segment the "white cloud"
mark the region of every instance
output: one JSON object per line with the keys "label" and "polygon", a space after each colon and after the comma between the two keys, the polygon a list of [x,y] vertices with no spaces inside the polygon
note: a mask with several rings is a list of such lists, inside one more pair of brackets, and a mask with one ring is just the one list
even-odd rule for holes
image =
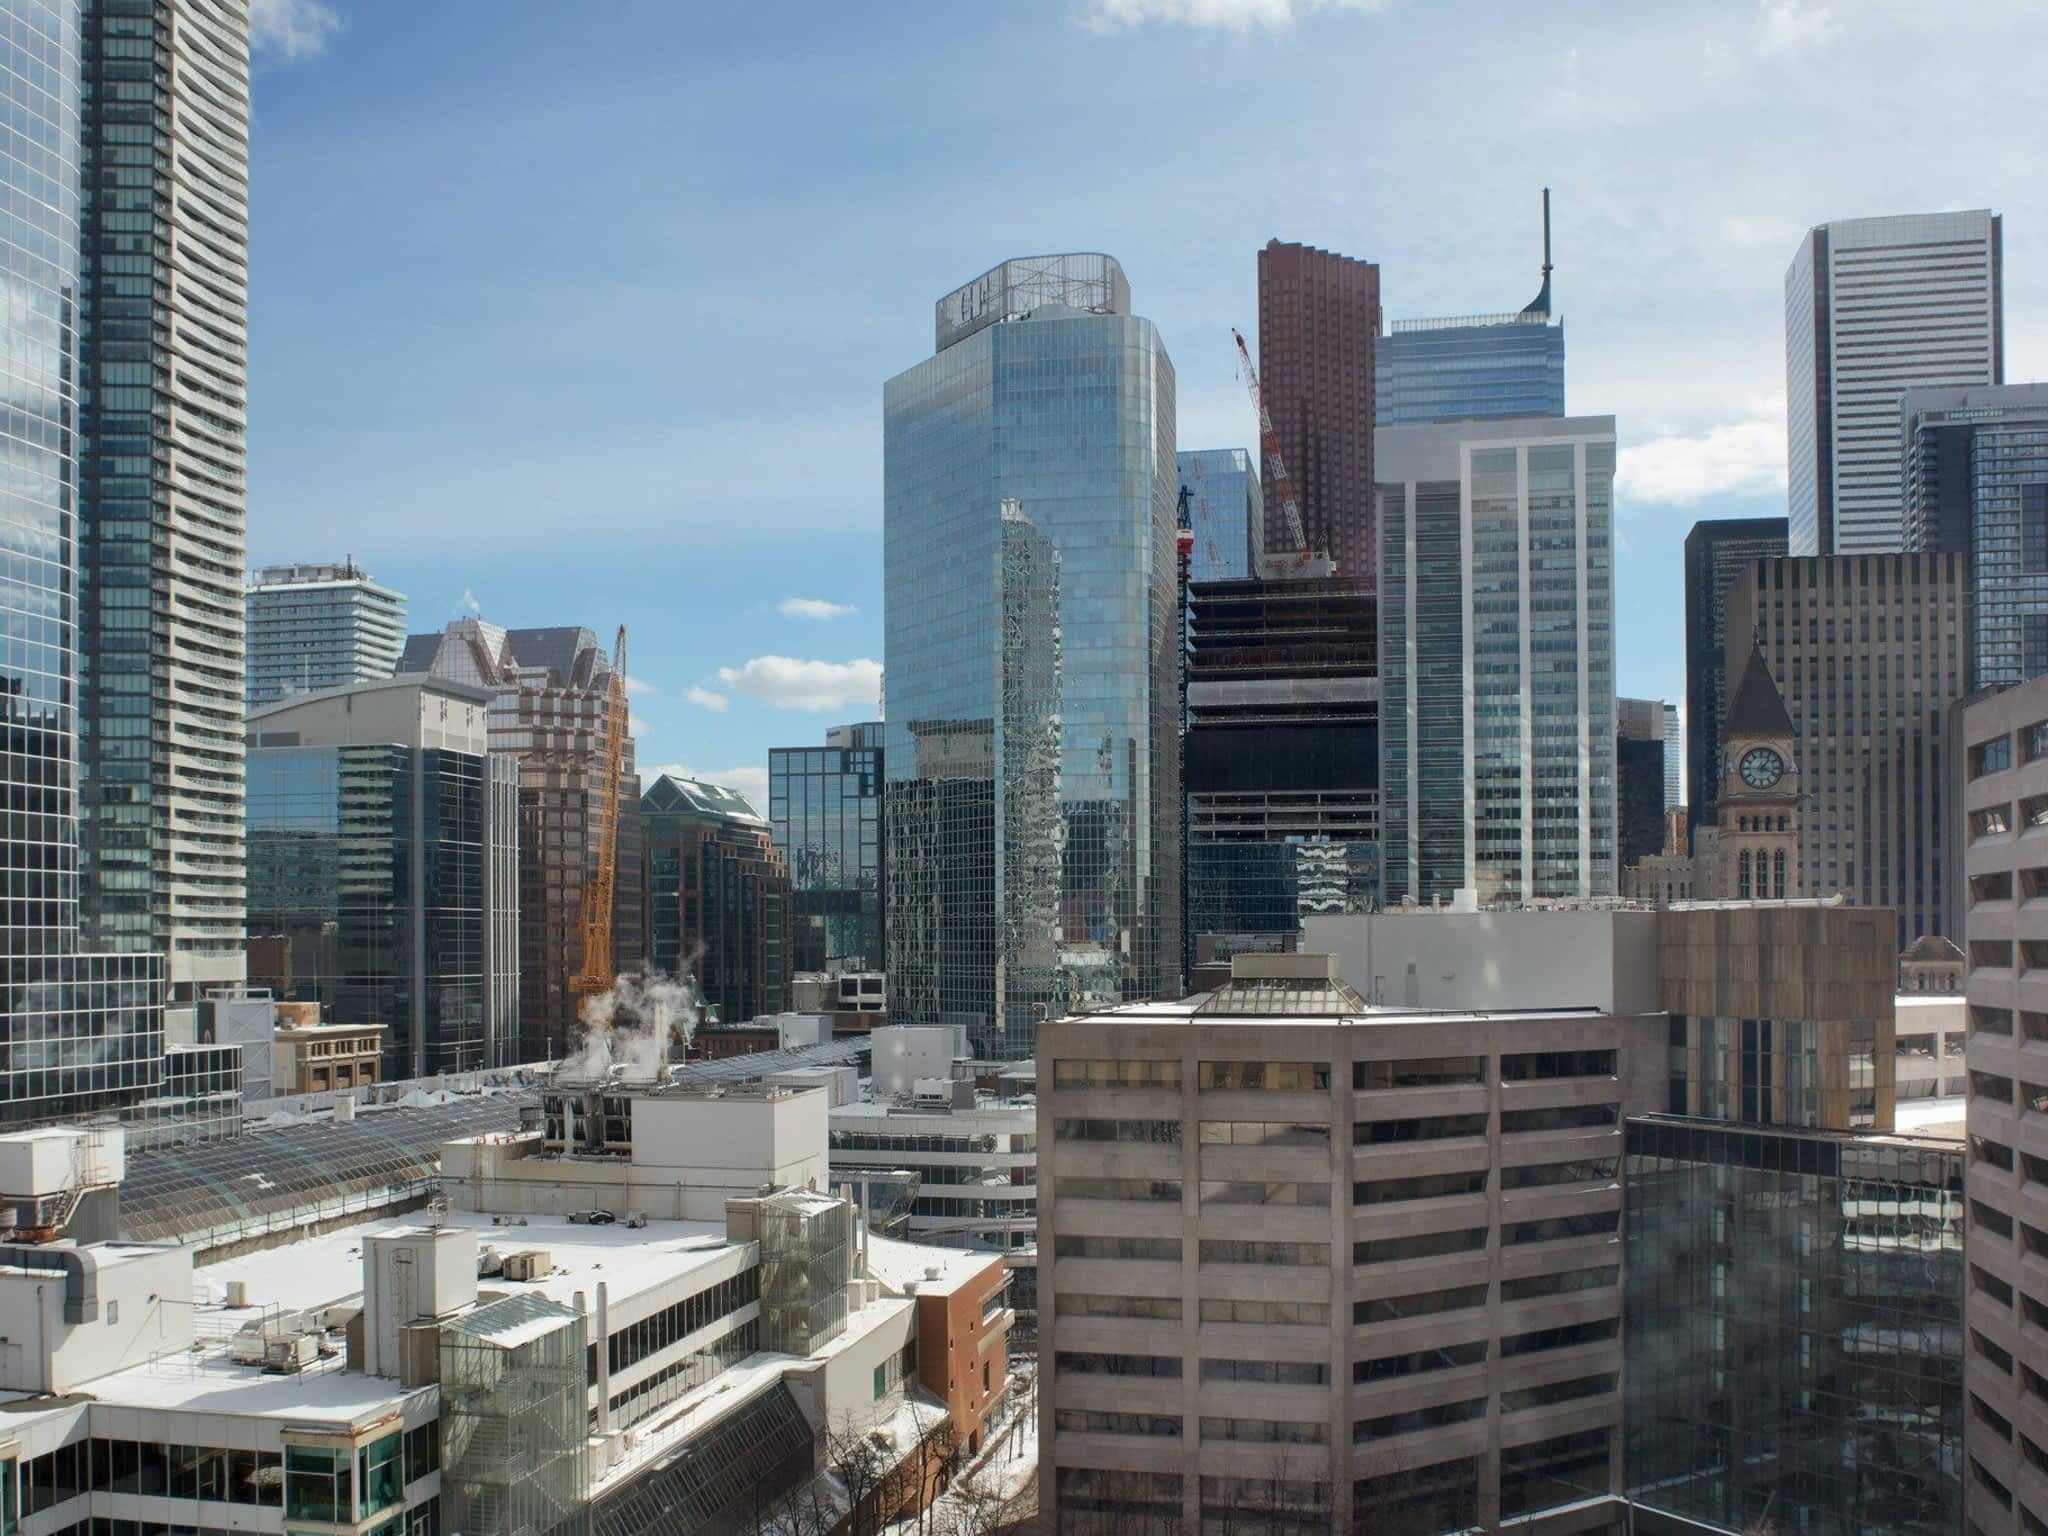
{"label": "white cloud", "polygon": [[694,706],[715,712],[724,712],[728,707],[730,702],[727,696],[698,685],[693,685],[684,691],[684,699]]}
{"label": "white cloud", "polygon": [[771,655],[752,658],[739,667],[719,668],[718,678],[733,692],[777,708],[822,712],[859,708],[871,711],[878,701],[882,672],[881,663],[865,657],[842,663]]}
{"label": "white cloud", "polygon": [[822,599],[791,596],[782,599],[776,606],[783,617],[827,621],[851,616],[858,611],[855,606]]}
{"label": "white cloud", "polygon": [[629,676],[626,681],[626,690],[629,695],[638,696],[652,695],[658,691],[654,684],[650,683],[639,677]]}
{"label": "white cloud", "polygon": [[1134,28],[1153,22],[1219,29],[1242,33],[1258,27],[1277,31],[1288,27],[1308,13],[1322,10],[1375,11],[1383,8],[1387,0],[1087,0],[1078,18],[1082,25],[1097,32]]}
{"label": "white cloud", "polygon": [[320,0],[251,0],[249,13],[252,52],[291,62],[323,53],[334,34],[341,29],[341,16]]}
{"label": "white cloud", "polygon": [[1716,496],[1769,494],[1786,486],[1786,441],[1783,415],[1760,416],[1713,426],[1698,435],[1669,435],[1621,448],[1616,473],[1616,494],[1625,501],[1690,506]]}
{"label": "white cloud", "polygon": [[713,771],[697,771],[681,763],[667,763],[642,771],[642,787],[651,786],[660,775],[700,780],[734,790],[742,795],[765,817],[768,812],[768,773],[765,766],[742,766]]}
{"label": "white cloud", "polygon": [[1776,54],[1796,53],[1823,44],[1832,38],[1839,30],[1827,7],[1800,0],[1758,0],[1756,31],[1757,46],[1762,52]]}

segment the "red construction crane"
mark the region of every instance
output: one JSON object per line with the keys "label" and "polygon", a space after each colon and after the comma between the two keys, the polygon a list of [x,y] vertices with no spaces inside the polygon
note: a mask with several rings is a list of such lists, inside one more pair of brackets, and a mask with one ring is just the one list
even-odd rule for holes
{"label": "red construction crane", "polygon": [[1263,452],[1272,482],[1267,491],[1279,496],[1282,530],[1288,542],[1287,550],[1266,552],[1264,575],[1280,576],[1330,575],[1334,568],[1326,553],[1310,549],[1295,493],[1282,458],[1279,440],[1266,406],[1244,337],[1233,328],[1232,332],[1249,392],[1259,421]]}

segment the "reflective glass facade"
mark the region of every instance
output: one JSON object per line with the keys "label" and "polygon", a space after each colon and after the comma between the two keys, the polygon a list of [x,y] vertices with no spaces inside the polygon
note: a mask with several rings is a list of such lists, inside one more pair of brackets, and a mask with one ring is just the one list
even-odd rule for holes
{"label": "reflective glass facade", "polygon": [[835,730],[825,746],[769,750],[769,802],[776,846],[781,852],[791,885],[791,964],[794,972],[880,971],[884,968],[882,727],[879,722]]}
{"label": "reflective glass facade", "polygon": [[1176,454],[1180,488],[1188,492],[1189,525],[1194,538],[1189,567],[1189,580],[1195,582],[1248,578],[1258,574],[1264,546],[1264,505],[1257,472],[1250,454],[1244,449],[1185,450]]}
{"label": "reflective glass facade", "polygon": [[1152,324],[1121,311],[1121,273],[1114,280],[1074,286],[1069,297],[1013,316],[1003,295],[987,300],[1003,318],[970,331],[885,385],[885,525],[889,990],[892,1020],[965,1026],[977,1055],[1028,1057],[1038,1019],[1076,1006],[1153,995],[1178,978],[1180,841],[1173,368]]}
{"label": "reflective glass facade", "polygon": [[492,872],[508,866],[516,827],[516,765],[506,756],[384,744],[257,748],[247,754],[251,936],[281,939],[282,973],[254,978],[284,999],[318,1001],[333,1022],[384,1024],[382,1078],[390,1080],[509,1064],[517,1026],[516,972],[493,901]]}
{"label": "reflective glass facade", "polygon": [[1904,436],[1906,548],[1911,551],[1962,552],[1970,556],[1971,584],[1967,645],[1970,689],[2006,687],[2048,672],[2048,385],[2021,385],[1996,388],[1907,392],[1901,406]]}
{"label": "reflective glass facade", "polygon": [[158,1093],[162,1082],[164,963],[157,954],[80,954],[76,742],[80,207],[80,6],[76,0],[4,0],[0,46],[13,133],[0,136],[0,168],[10,219],[0,223],[0,280],[5,286],[7,408],[0,433],[10,471],[0,491],[0,798],[0,1053],[0,1123],[50,1119],[118,1107]]}
{"label": "reflective glass facade", "polygon": [[1564,416],[1565,412],[1565,341],[1562,321],[1542,313],[1398,321],[1376,347],[1376,422],[1381,427],[1482,419]]}
{"label": "reflective glass facade", "polygon": [[1616,892],[1615,734],[1612,542],[1613,418],[1596,417],[1384,429],[1379,435],[1381,526],[1380,630],[1385,898],[1431,900],[1470,885],[1482,906]]}
{"label": "reflective glass facade", "polygon": [[82,909],[89,940],[109,948],[166,952],[175,1000],[244,977],[245,890],[242,803],[249,38],[248,5],[237,0],[85,0],[79,52],[89,106],[79,169],[89,197],[81,246],[80,756],[82,776]]}
{"label": "reflective glass facade", "polygon": [[767,822],[738,793],[701,781],[661,775],[640,800],[645,842],[647,964],[657,975],[694,975],[709,1019],[738,1024],[789,1007],[790,881]]}
{"label": "reflective glass facade", "polygon": [[1963,1148],[1953,1143],[1723,1126],[1675,1120],[1631,1120],[1626,1127],[1625,1316],[1625,1465],[1633,1500],[1715,1527],[1830,1533],[1948,1533],[1960,1528],[1962,1445]]}

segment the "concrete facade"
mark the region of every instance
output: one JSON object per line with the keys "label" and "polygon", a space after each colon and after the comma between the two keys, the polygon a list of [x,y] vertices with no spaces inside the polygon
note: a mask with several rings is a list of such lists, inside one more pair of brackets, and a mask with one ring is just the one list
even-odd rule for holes
{"label": "concrete facade", "polygon": [[1652,911],[1606,909],[1464,913],[1418,911],[1307,918],[1304,927],[1304,949],[1336,958],[1341,976],[1368,1001],[1378,1006],[1483,1011],[1538,1007],[1585,1007],[1605,1013],[1646,1013],[1658,1008],[1656,960],[1657,915]]}
{"label": "concrete facade", "polygon": [[2048,1517],[2048,1274],[2048,1118],[2048,973],[2048,838],[2048,677],[1970,703],[1960,712],[1958,752],[1949,769],[1963,786],[1966,817],[1960,858],[1966,879],[1968,1137],[1965,1332],[1964,1385],[1973,1407],[1965,1422],[1967,1518],[1970,1528],[1995,1536],[2042,1529]]}
{"label": "concrete facade", "polygon": [[[1616,1490],[1620,1118],[1657,1094],[1663,1061],[1662,1019],[1566,1010],[1498,1016],[1365,1007],[1320,956],[1238,957],[1238,975],[1223,991],[1177,1004],[1135,1005],[1050,1023],[1040,1034],[1041,1511],[1063,1532],[1223,1529],[1277,1503],[1299,1529],[1466,1528],[1538,1509],[1547,1471],[1569,1456],[1589,1495]],[[1256,982],[1246,974],[1276,960],[1304,975]]]}

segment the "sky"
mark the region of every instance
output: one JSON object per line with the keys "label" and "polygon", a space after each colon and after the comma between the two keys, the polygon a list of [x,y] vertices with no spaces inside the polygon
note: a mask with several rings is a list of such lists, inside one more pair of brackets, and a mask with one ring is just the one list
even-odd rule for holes
{"label": "sky", "polygon": [[1268,238],[1305,241],[1378,262],[1387,318],[1518,310],[1540,282],[1540,188],[1552,188],[1557,307],[1567,334],[1567,410],[1617,417],[1618,692],[1683,699],[1682,539],[1698,519],[1784,512],[1783,273],[1804,228],[1827,219],[1977,206],[2004,213],[2007,380],[2048,377],[2048,184],[2038,160],[2048,85],[2048,38],[2036,0],[1657,0],[982,0],[725,4],[685,0],[254,0],[249,551],[251,564],[353,557],[408,598],[414,631],[475,611],[502,625],[627,626],[641,773],[690,771],[762,796],[769,747],[821,742],[828,725],[872,717],[882,661],[881,383],[929,354],[934,300],[1010,255],[1097,249],[1116,255],[1177,368],[1180,447],[1253,447],[1256,431],[1228,328],[1256,335],[1255,254]]}

